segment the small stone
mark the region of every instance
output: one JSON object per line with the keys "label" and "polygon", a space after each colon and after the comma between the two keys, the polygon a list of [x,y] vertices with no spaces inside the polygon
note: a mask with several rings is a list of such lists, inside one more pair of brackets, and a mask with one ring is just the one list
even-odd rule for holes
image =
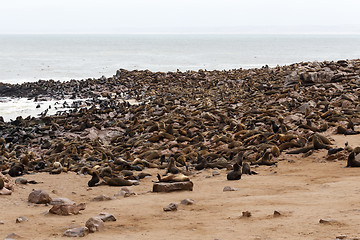
{"label": "small stone", "polygon": [[180,191],[184,190],[187,191],[192,191],[193,189],[193,182],[189,181],[185,181],[187,182],[175,182],[171,183],[165,182],[158,182],[153,184],[153,192],[163,192]]}
{"label": "small stone", "polygon": [[113,221],[116,221],[116,219],[114,215],[107,213],[101,213],[97,216],[95,217],[99,217],[103,222]]}
{"label": "small stone", "polygon": [[22,237],[15,233],[12,233],[8,234],[5,238],[5,240],[8,239],[18,239],[22,238]]}
{"label": "small stone", "polygon": [[90,230],[86,227],[78,227],[80,228],[75,228],[69,229],[64,232],[63,236],[70,237],[83,237],[87,235],[88,235],[89,231]]}
{"label": "small stone", "polygon": [[0,221],[0,225],[3,225],[5,223],[2,221]]}
{"label": "small stone", "polygon": [[29,194],[28,198],[28,202],[32,203],[41,204],[45,204],[50,203],[52,199],[51,198],[47,192],[43,190],[34,190]]}
{"label": "small stone", "polygon": [[90,233],[95,233],[93,232],[101,231],[105,228],[104,221],[99,217],[90,217],[92,218],[88,219],[85,225],[89,230]]}
{"label": "small stone", "polygon": [[245,217],[251,217],[251,212],[247,211],[243,211],[245,212],[242,212],[242,216]]}
{"label": "small stone", "polygon": [[50,205],[72,205],[75,203],[67,198],[54,198],[50,203]]}
{"label": "small stone", "polygon": [[28,221],[28,219],[26,217],[22,216],[21,216],[16,219],[16,223],[20,223]]}
{"label": "small stone", "polygon": [[214,171],[216,170],[212,171],[212,176],[216,176],[221,174],[220,173],[219,171]]}
{"label": "small stone", "polygon": [[280,212],[275,210],[273,214],[274,218],[275,217],[281,216],[281,213]]}
{"label": "small stone", "polygon": [[320,218],[319,223],[324,224],[331,224],[339,222],[333,219],[321,219]]}
{"label": "small stone", "polygon": [[336,239],[346,239],[347,237],[347,235],[340,235],[336,236]]}
{"label": "small stone", "polygon": [[137,194],[130,189],[131,188],[126,187],[122,187],[119,193],[117,194],[115,194],[115,196],[130,197],[131,195],[135,195]]}
{"label": "small stone", "polygon": [[92,201],[105,201],[114,200],[115,198],[110,197],[103,194],[101,195],[96,197],[91,200]]}
{"label": "small stone", "polygon": [[223,192],[230,191],[236,191],[239,189],[228,186],[225,186],[223,190]]}
{"label": "small stone", "polygon": [[162,209],[165,211],[176,211],[178,206],[176,203],[171,203],[166,207]]}
{"label": "small stone", "polygon": [[15,180],[15,184],[27,184],[28,183],[27,179],[23,178],[18,178]]}
{"label": "small stone", "polygon": [[184,205],[193,205],[195,201],[191,199],[183,199],[180,203]]}
{"label": "small stone", "polygon": [[54,205],[49,211],[50,213],[58,215],[69,215],[73,214],[75,215],[79,214],[81,210],[85,210],[86,206],[86,204],[85,203],[81,203],[77,205],[74,203],[73,205],[65,204]]}

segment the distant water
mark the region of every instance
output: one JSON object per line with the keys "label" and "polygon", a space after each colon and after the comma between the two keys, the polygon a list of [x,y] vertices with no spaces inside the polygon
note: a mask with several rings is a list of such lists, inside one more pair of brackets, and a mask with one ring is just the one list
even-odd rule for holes
{"label": "distant water", "polygon": [[360,35],[0,35],[0,82],[17,83],[46,79],[63,80],[93,78],[98,78],[104,75],[108,77],[114,75],[116,70],[122,68],[130,70],[139,69],[148,69],[154,71],[196,70],[201,69],[214,70],[260,67],[266,65],[272,66],[289,64],[302,61],[316,61],[360,58]]}

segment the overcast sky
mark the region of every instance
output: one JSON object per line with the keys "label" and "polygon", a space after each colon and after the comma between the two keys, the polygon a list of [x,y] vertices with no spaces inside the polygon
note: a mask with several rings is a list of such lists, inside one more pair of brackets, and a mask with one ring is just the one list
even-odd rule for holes
{"label": "overcast sky", "polygon": [[121,0],[2,0],[0,6],[0,33],[243,33],[247,32],[254,33],[355,33],[360,34],[360,0],[276,0],[129,0],[125,1]]}

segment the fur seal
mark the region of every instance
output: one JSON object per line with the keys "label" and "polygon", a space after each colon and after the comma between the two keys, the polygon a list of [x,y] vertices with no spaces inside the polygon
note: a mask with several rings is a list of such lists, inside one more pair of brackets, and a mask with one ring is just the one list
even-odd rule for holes
{"label": "fur seal", "polygon": [[173,174],[168,176],[165,176],[161,177],[160,174],[157,174],[157,179],[158,177],[159,182],[179,182],[190,181],[190,178],[181,173],[177,174]]}
{"label": "fur seal", "polygon": [[0,191],[5,185],[5,184],[2,178],[0,178]]}
{"label": "fur seal", "polygon": [[130,186],[134,184],[132,182],[120,177],[111,177],[113,178],[107,177],[105,177],[103,178],[106,184],[110,186]]}
{"label": "fur seal", "polygon": [[11,177],[16,177],[20,176],[24,174],[24,168],[23,164],[17,164],[19,163],[15,164],[10,168],[10,169],[8,173]]}
{"label": "fur seal", "polygon": [[228,173],[227,176],[227,180],[240,180],[241,178],[241,174],[242,174],[240,169],[240,165],[237,163],[236,162],[233,166],[233,170]]}
{"label": "fur seal", "polygon": [[89,187],[93,187],[100,181],[100,177],[98,172],[97,171],[93,171],[92,175],[92,179],[88,182],[88,185]]}
{"label": "fur seal", "polygon": [[251,170],[250,165],[248,162],[244,162],[242,168],[242,174],[251,175],[255,175],[259,173],[256,172]]}
{"label": "fur seal", "polygon": [[348,155],[347,166],[345,167],[360,167],[360,161],[356,160],[355,157],[355,152],[353,152],[355,151],[351,152],[349,156]]}
{"label": "fur seal", "polygon": [[169,173],[176,174],[180,173],[181,171],[180,169],[175,166],[175,159],[173,154],[172,154],[169,159],[169,162],[166,173],[165,174]]}

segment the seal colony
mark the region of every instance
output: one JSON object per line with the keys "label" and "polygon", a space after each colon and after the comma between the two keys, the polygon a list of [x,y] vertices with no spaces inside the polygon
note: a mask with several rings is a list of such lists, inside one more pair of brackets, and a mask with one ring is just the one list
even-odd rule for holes
{"label": "seal colony", "polygon": [[[128,186],[134,184],[147,174],[135,174],[147,168],[157,168],[165,174],[180,174],[190,176],[196,171],[206,168],[225,168],[232,171],[229,176],[230,180],[241,179],[241,174],[255,173],[249,166],[277,164],[280,153],[311,155],[315,151],[321,150],[328,151],[329,155],[336,154],[350,155],[349,147],[334,146],[328,136],[332,133],[351,135],[360,133],[353,128],[359,124],[360,60],[338,60],[340,61],[306,62],[272,68],[265,66],[259,69],[235,69],[227,71],[210,71],[162,72],[118,70],[113,77],[63,82],[51,80],[12,85],[0,83],[0,97],[26,97],[34,100],[51,97],[58,99],[89,99],[85,101],[75,101],[71,110],[59,112],[51,117],[45,112],[38,117],[17,118],[5,123],[0,117],[0,168],[3,173],[15,177],[34,172],[48,172],[52,174],[59,174],[71,171],[81,174],[90,174],[88,186],[97,186],[99,182],[114,186]],[[348,166],[358,166],[357,161],[351,160]],[[137,104],[130,104],[126,99],[136,99]],[[166,177],[159,176],[159,181],[166,181]],[[244,169],[239,168],[246,162]],[[355,154],[348,159],[355,159]]]}

